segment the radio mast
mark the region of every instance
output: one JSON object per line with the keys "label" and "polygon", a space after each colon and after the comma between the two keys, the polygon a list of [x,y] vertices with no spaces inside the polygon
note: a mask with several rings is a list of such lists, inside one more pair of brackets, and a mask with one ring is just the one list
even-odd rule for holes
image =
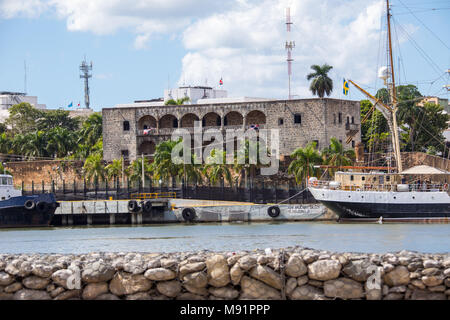
{"label": "radio mast", "polygon": [[288,77],[288,97],[289,101],[292,97],[291,92],[291,86],[292,66],[292,61],[293,61],[291,52],[294,47],[295,49],[295,41],[291,41],[291,34],[290,34],[292,22],[291,23],[290,12],[290,7],[286,8],[286,19],[287,35],[287,39],[285,44],[285,48],[287,52]]}
{"label": "radio mast", "polygon": [[88,79],[92,77],[91,73],[90,75],[88,71],[92,70],[92,60],[89,66],[86,61],[86,56],[79,67],[82,73],[80,76],[80,78],[84,78],[84,82],[85,86],[84,88],[85,94],[85,106],[88,110],[90,108],[89,89]]}

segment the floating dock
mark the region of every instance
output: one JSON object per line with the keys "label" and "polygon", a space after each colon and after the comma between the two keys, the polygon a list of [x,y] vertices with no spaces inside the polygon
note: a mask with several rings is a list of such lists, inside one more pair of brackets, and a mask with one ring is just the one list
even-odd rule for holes
{"label": "floating dock", "polygon": [[[325,207],[319,204],[260,204],[241,202],[220,201],[162,198],[158,199],[146,199],[151,202],[151,209],[148,213],[141,210],[130,212],[129,207],[129,200],[100,200],[78,201],[60,201],[60,205],[55,212],[52,225],[67,225],[122,224],[138,224],[193,222],[240,222],[263,221],[300,221],[323,220],[331,220],[335,218],[330,215]],[[185,214],[187,207],[190,214],[187,219]],[[269,209],[273,211],[272,217],[269,213]]]}

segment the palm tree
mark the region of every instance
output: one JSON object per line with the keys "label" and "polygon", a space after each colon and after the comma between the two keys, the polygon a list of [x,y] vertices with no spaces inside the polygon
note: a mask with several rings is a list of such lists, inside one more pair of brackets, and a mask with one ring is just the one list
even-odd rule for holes
{"label": "palm tree", "polygon": [[98,183],[99,179],[105,180],[105,169],[103,165],[102,155],[99,153],[93,153],[86,158],[83,168],[86,175],[87,180],[90,181],[92,180],[90,179],[94,179],[95,183]]}
{"label": "palm tree", "polygon": [[12,146],[12,140],[5,132],[0,134],[0,153],[6,154],[11,152]]}
{"label": "palm tree", "polygon": [[[115,159],[111,162],[113,163],[108,164],[105,168],[108,179],[114,179],[115,182],[122,174],[122,159]],[[124,170],[124,174],[126,174],[127,170]]]}
{"label": "palm tree", "polygon": [[[128,168],[129,176],[130,181],[142,181],[142,158],[140,157],[133,161]],[[152,168],[147,158],[144,158],[144,176],[149,179],[151,179],[151,176]]]}
{"label": "palm tree", "polygon": [[46,149],[47,145],[47,137],[44,131],[36,131],[35,132],[27,134],[23,137],[23,144],[19,147],[22,154],[26,156],[35,157],[41,157],[47,155]]}
{"label": "palm tree", "polygon": [[69,154],[73,150],[75,142],[74,135],[71,131],[61,127],[55,127],[50,130],[47,134],[48,139],[46,149],[50,155],[55,155],[60,158],[65,156]]}
{"label": "palm tree", "polygon": [[[334,137],[330,138],[330,143],[329,147],[322,151],[322,156],[323,160],[327,165],[334,166],[344,166],[351,165],[355,158],[355,154],[354,149],[344,150],[343,145]],[[334,175],[335,169],[330,168],[329,171],[332,176]]]}
{"label": "palm tree", "polygon": [[190,98],[188,97],[182,97],[184,98],[180,98],[176,100],[172,99],[169,100],[165,102],[165,105],[182,105],[186,102],[190,101]]}
{"label": "palm tree", "polygon": [[207,157],[203,171],[203,172],[213,186],[217,181],[227,180],[231,188],[233,181],[229,165],[225,164],[226,156],[226,151],[221,151],[216,149],[212,149],[209,156]]}
{"label": "palm tree", "polygon": [[[242,174],[241,175],[240,179],[242,182],[242,178],[247,178],[245,177],[250,176],[250,180],[253,181],[253,179],[256,174],[257,169],[262,166],[259,156],[259,152],[263,145],[261,145],[259,141],[251,141],[247,139],[241,144],[239,149],[235,154],[234,165],[234,169]],[[250,154],[251,149],[256,151],[256,155]],[[249,163],[251,162],[257,162],[255,163]]]}
{"label": "palm tree", "polygon": [[312,175],[317,175],[320,173],[320,169],[313,167],[322,162],[322,158],[320,154],[316,148],[316,142],[311,142],[304,148],[298,148],[291,154],[291,158],[293,159],[288,168],[288,173],[295,175],[296,183],[301,184],[304,179]]}
{"label": "palm tree", "polygon": [[151,166],[154,173],[155,179],[162,179],[166,180],[172,177],[172,184],[174,183],[174,179],[182,174],[183,170],[183,164],[177,164],[172,161],[172,150],[177,144],[181,142],[181,138],[177,141],[170,140],[159,143],[156,147],[154,156],[154,160]]}
{"label": "palm tree", "polygon": [[315,71],[307,75],[307,80],[313,79],[310,85],[310,89],[313,95],[317,95],[321,98],[323,98],[325,94],[328,96],[330,95],[333,89],[333,83],[332,79],[328,77],[328,73],[333,67],[327,64],[321,66],[317,65],[312,65],[311,68]]}
{"label": "palm tree", "polygon": [[102,115],[98,113],[93,113],[83,122],[81,130],[79,132],[79,137],[78,144],[86,144],[92,147],[98,140],[98,139],[102,137]]}

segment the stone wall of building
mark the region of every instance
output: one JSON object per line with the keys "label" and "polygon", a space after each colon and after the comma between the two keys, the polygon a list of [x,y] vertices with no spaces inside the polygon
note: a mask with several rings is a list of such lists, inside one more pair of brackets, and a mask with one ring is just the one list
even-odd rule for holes
{"label": "stone wall of building", "polygon": [[237,299],[306,300],[354,299],[381,300],[450,300],[450,256],[446,254],[423,254],[406,251],[384,254],[338,253],[296,247],[265,251],[215,253],[206,251],[183,253],[93,253],[77,255],[43,254],[0,254],[0,300],[63,300],[72,299],[95,300],[178,300]]}
{"label": "stone wall of building", "polygon": [[[214,127],[219,129],[236,128],[248,129],[252,125],[259,124],[261,129],[280,129],[280,154],[288,155],[298,147],[303,147],[310,141],[318,141],[319,150],[327,147],[331,137],[335,137],[344,143],[346,148],[351,148],[360,141],[360,131],[355,135],[352,143],[345,145],[347,136],[352,128],[360,129],[360,110],[359,101],[327,99],[318,99],[279,100],[271,101],[173,106],[152,107],[104,108],[103,113],[103,135],[104,159],[108,161],[122,157],[122,150],[127,150],[129,158],[133,160],[139,152],[141,143],[145,141],[152,141],[156,144],[163,140],[170,138],[170,134],[175,130],[174,124],[180,127],[192,127],[194,119],[204,120],[205,127]],[[156,128],[148,135],[144,136],[142,131],[145,120],[152,116],[155,120]],[[128,121],[130,130],[124,130],[124,121]],[[352,125],[351,129],[346,127],[347,122]]]}

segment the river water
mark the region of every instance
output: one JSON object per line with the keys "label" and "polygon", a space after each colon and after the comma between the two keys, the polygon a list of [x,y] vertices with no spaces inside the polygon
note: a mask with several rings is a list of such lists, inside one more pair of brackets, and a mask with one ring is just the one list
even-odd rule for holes
{"label": "river water", "polygon": [[295,222],[273,223],[211,224],[173,224],[130,226],[104,226],[25,229],[0,229],[0,253],[69,253],[106,252],[168,252],[201,250],[222,251],[232,251],[299,246],[338,252],[353,252],[382,253],[408,250],[431,253],[448,253],[450,249],[450,224],[348,224],[329,222]]}

